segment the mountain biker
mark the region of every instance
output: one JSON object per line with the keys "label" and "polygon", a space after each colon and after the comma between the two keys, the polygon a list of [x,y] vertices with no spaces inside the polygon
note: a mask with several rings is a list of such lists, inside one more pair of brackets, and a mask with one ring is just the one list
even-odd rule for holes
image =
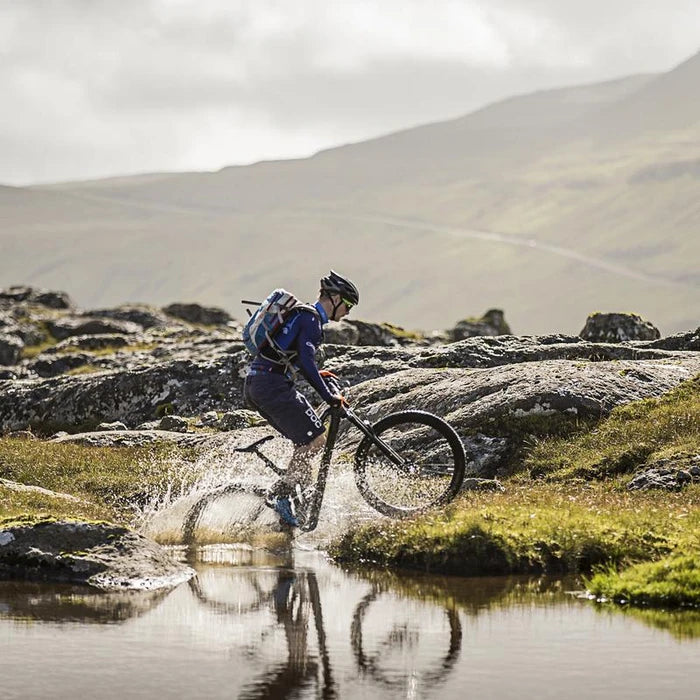
{"label": "mountain biker", "polygon": [[329,275],[321,278],[319,296],[312,309],[302,307],[290,317],[275,335],[275,343],[282,351],[296,352],[290,369],[288,362],[269,346],[260,351],[253,359],[245,380],[244,394],[247,402],[254,408],[279,432],[294,443],[294,450],[285,475],[269,489],[266,504],[277,512],[285,523],[294,527],[300,524],[295,509],[293,497],[298,486],[303,490],[311,481],[311,460],[325,445],[325,430],[320,419],[305,396],[294,386],[294,374],[299,370],[325,402],[335,406],[345,401],[341,394],[331,395],[316,364],[315,353],[323,338],[322,326],[329,321],[339,321],[349,313],[351,308],[359,303],[359,290],[350,280],[331,270]]}

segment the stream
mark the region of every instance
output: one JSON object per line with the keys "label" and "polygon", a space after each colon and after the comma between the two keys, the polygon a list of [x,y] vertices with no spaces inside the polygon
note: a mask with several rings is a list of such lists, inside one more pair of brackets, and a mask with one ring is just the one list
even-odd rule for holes
{"label": "stream", "polygon": [[168,592],[103,593],[81,586],[0,581],[0,697],[10,700],[89,698],[463,698],[467,697],[530,698],[696,698],[700,681],[700,613],[663,614],[650,611],[625,611],[595,604],[570,592],[581,584],[575,580],[496,577],[472,578],[408,575],[365,569],[348,571],[330,562],[321,552],[296,550],[281,558],[248,547],[219,545],[174,549],[196,569],[198,576]]}

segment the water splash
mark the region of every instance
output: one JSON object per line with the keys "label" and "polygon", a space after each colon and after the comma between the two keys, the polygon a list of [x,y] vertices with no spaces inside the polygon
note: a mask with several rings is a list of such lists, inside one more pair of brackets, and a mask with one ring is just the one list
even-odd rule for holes
{"label": "water splash", "polygon": [[[144,534],[163,544],[199,545],[225,543],[245,543],[269,549],[285,549],[291,545],[303,549],[322,549],[334,538],[346,531],[350,525],[382,517],[363,501],[355,486],[351,460],[347,459],[349,443],[339,445],[330,472],[318,527],[314,532],[304,533],[281,526],[276,514],[264,504],[265,492],[277,478],[254,454],[236,452],[235,448],[249,444],[269,434],[269,428],[252,428],[231,434],[231,439],[202,451],[194,462],[173,457],[170,482],[138,509],[134,523]],[[276,438],[264,445],[263,451],[274,463],[284,467],[292,455],[292,443],[282,438]]]}

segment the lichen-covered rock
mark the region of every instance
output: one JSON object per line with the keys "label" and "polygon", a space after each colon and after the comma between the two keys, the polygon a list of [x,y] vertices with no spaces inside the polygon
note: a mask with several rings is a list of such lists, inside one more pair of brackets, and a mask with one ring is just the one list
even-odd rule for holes
{"label": "lichen-covered rock", "polygon": [[490,309],[480,318],[471,318],[458,321],[454,328],[450,332],[451,338],[456,341],[471,337],[510,335],[511,330],[505,319],[504,312],[499,309]]}
{"label": "lichen-covered rock", "polygon": [[61,521],[42,521],[0,525],[0,577],[83,583],[105,590],[124,589],[149,590],[176,586],[194,576],[193,570],[175,560],[165,549],[143,536],[126,528],[110,524]]}
{"label": "lichen-covered rock", "polygon": [[[694,353],[682,361],[635,361],[583,363],[570,361],[548,361],[506,365],[487,369],[409,369],[362,383],[352,388],[347,395],[359,414],[372,421],[392,412],[414,408],[430,411],[444,417],[453,425],[465,442],[468,453],[475,435],[504,439],[497,450],[489,450],[490,459],[479,467],[477,474],[489,477],[509,471],[512,459],[528,436],[540,430],[545,435],[553,424],[569,420],[572,425],[581,418],[599,419],[615,407],[636,400],[659,396],[700,372],[700,356]],[[468,454],[473,473],[476,461]]]}
{"label": "lichen-covered rock", "polygon": [[159,423],[159,430],[183,433],[188,432],[188,423],[186,419],[180,416],[174,415],[167,415],[162,417]]}
{"label": "lichen-covered rock", "polygon": [[41,305],[53,309],[70,309],[74,308],[74,304],[67,293],[60,291],[51,291],[20,285],[15,285],[0,291],[0,298],[14,302],[29,302]]}
{"label": "lichen-covered rock", "polygon": [[218,421],[217,426],[220,430],[225,431],[237,430],[247,428],[262,421],[258,413],[244,409],[238,410],[225,412]]}
{"label": "lichen-covered rock", "polygon": [[677,491],[691,483],[700,483],[700,454],[684,453],[656,460],[634,476],[627,485],[628,490],[651,490],[658,489],[672,491]]}
{"label": "lichen-covered rock", "polygon": [[359,346],[382,346],[389,347],[399,345],[410,345],[418,343],[424,344],[425,341],[422,335],[404,330],[403,328],[387,323],[375,323],[352,319],[343,319],[345,324],[353,326],[358,332],[358,338],[355,344]]}
{"label": "lichen-covered rock", "polygon": [[196,415],[203,411],[235,409],[243,405],[242,386],[238,359],[225,355],[216,361],[177,360],[139,369],[130,369],[73,376],[62,376],[49,379],[3,382],[0,386],[0,432],[31,427],[52,432],[63,426],[93,426],[103,422],[121,420],[133,426],[154,419],[166,412]]}
{"label": "lichen-covered rock", "polygon": [[340,345],[359,345],[360,333],[357,327],[343,320],[339,322],[330,322],[324,328],[324,343]]}
{"label": "lichen-covered rock", "polygon": [[112,319],[100,318],[66,317],[46,321],[47,328],[53,337],[60,340],[73,336],[91,335],[118,334],[135,335],[140,333],[144,330],[140,325],[127,321]]}
{"label": "lichen-covered rock", "polygon": [[615,343],[623,341],[640,340],[654,340],[660,338],[660,332],[653,324],[632,313],[592,313],[587,319],[584,327],[579,335],[585,340],[598,343]]}
{"label": "lichen-covered rock", "polygon": [[9,366],[16,365],[20,358],[24,345],[21,339],[13,335],[5,334],[0,334],[0,365]]}
{"label": "lichen-covered rock", "polygon": [[208,411],[201,414],[199,418],[199,427],[208,427],[213,426],[219,421],[219,417],[216,411]]}
{"label": "lichen-covered rock", "polygon": [[44,378],[55,377],[92,363],[93,357],[84,353],[76,353],[65,355],[40,355],[26,364],[26,367],[40,377]]}
{"label": "lichen-covered rock", "polygon": [[60,433],[51,438],[51,442],[77,444],[92,447],[142,447],[157,444],[170,444],[185,448],[200,447],[211,447],[220,444],[226,437],[219,434],[205,434],[181,433],[153,428],[144,429],[139,428],[134,430],[122,430],[91,432],[71,434],[65,433]]}
{"label": "lichen-covered rock", "polygon": [[97,431],[124,431],[128,429],[126,425],[118,420],[113,422],[107,422],[101,423],[94,429]]}
{"label": "lichen-covered rock", "polygon": [[111,348],[117,349],[128,346],[134,340],[125,335],[113,333],[106,333],[108,334],[83,335],[68,337],[45,351],[44,354],[52,354],[63,353],[77,350],[96,351]]}
{"label": "lichen-covered rock", "polygon": [[648,348],[656,348],[674,351],[700,351],[700,326],[696,329],[685,333],[681,333],[669,336],[652,341],[643,343],[641,345]]}
{"label": "lichen-covered rock", "polygon": [[104,309],[88,310],[82,315],[95,318],[106,318],[134,323],[144,329],[178,327],[185,326],[172,318],[156,307],[143,304],[125,304],[114,308]]}
{"label": "lichen-covered rock", "polygon": [[193,323],[204,325],[224,325],[234,320],[230,314],[221,308],[204,306],[196,303],[174,303],[162,308],[162,311],[167,315]]}

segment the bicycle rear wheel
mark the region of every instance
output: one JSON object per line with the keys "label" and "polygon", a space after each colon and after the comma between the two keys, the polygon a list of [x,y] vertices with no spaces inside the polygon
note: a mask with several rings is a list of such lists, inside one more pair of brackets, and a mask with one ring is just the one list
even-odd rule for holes
{"label": "bicycle rear wheel", "polygon": [[452,427],[438,416],[422,411],[402,411],[387,416],[373,426],[374,437],[366,436],[358,446],[355,456],[355,474],[357,487],[366,501],[379,512],[393,518],[406,517],[430,507],[448,502],[455,497],[464,479],[465,453],[461,440]]}

